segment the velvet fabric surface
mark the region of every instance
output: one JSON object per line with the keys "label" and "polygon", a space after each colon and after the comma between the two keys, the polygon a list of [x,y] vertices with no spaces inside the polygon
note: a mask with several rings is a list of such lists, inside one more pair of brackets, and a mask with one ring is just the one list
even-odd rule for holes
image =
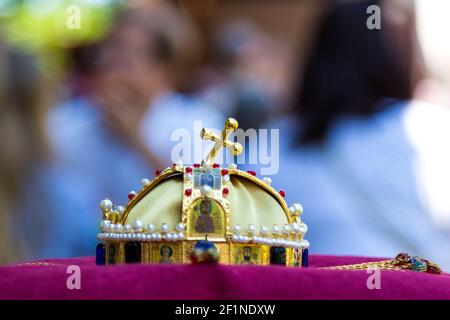
{"label": "velvet fabric surface", "polygon": [[[358,271],[324,270],[319,267],[383,260],[379,258],[323,256],[310,255],[310,267],[301,269],[271,266],[182,265],[136,265],[96,266],[94,257],[44,260],[0,267],[0,299],[211,299],[379,299],[450,299],[450,275],[445,273],[438,275],[414,272],[392,271],[380,271],[380,289],[369,289],[367,285],[368,280],[373,274],[364,270]],[[81,289],[68,289],[67,283],[73,273],[68,267],[72,265],[79,266]]]}

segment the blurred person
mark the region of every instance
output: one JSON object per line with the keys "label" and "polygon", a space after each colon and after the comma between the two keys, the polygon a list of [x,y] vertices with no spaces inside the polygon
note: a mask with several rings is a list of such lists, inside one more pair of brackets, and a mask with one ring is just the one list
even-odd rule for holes
{"label": "blurred person", "polygon": [[201,88],[200,95],[206,102],[216,106],[223,113],[230,117],[238,119],[241,128],[246,129],[253,128],[257,129],[281,109],[286,101],[286,90],[289,77],[289,60],[286,44],[272,35],[265,32],[251,21],[243,19],[229,21],[219,26],[214,39],[214,56],[212,65],[204,71],[200,84]]}
{"label": "blurred person", "polygon": [[126,204],[128,193],[134,189],[140,189],[139,181],[146,177],[152,178],[156,169],[163,169],[178,159],[170,159],[172,146],[171,135],[174,129],[185,128],[192,133],[194,120],[203,120],[205,126],[218,127],[223,126],[222,117],[211,109],[176,91],[176,79],[186,62],[190,52],[178,51],[186,47],[184,35],[188,35],[190,29],[179,12],[162,2],[154,1],[148,5],[125,9],[118,13],[114,24],[105,39],[98,43],[79,48],[73,52],[73,94],[68,100],[52,109],[48,117],[48,130],[55,157],[55,162],[61,173],[59,189],[71,190],[73,202],[61,211],[61,220],[71,224],[72,218],[82,221],[84,227],[79,229],[78,240],[84,247],[63,246],[56,243],[46,251],[45,255],[60,256],[91,255],[96,241],[97,225],[99,213],[98,202],[108,196],[116,205]]}
{"label": "blurred person", "polygon": [[195,27],[190,20],[175,8],[166,4],[141,7],[133,10],[128,10],[119,15],[117,21],[103,47],[103,63],[95,79],[94,93],[105,113],[115,120],[116,128],[122,129],[130,141],[141,141],[145,150],[161,160],[157,168],[180,159],[171,159],[171,152],[174,145],[172,134],[175,129],[186,129],[190,134],[198,136],[198,132],[194,132],[194,121],[201,120],[206,127],[222,128],[224,118],[213,106],[200,102],[195,96],[181,93],[179,89],[186,80],[194,81],[187,72],[192,64],[198,60],[199,50],[201,43]]}
{"label": "blurred person", "polygon": [[[450,155],[446,140],[450,133],[450,114],[447,109],[413,99],[415,85],[426,75],[415,32],[413,8],[396,1],[372,1],[333,2],[320,25],[317,36],[297,89],[298,95],[294,111],[297,116],[275,121],[270,125],[280,129],[281,144],[280,169],[276,182],[287,189],[287,202],[301,201],[308,215],[306,222],[310,225],[309,239],[314,253],[381,256],[392,257],[401,252],[427,257],[450,270],[450,255],[447,250],[450,245],[450,206],[448,194],[450,187]],[[381,7],[381,30],[370,30],[366,27],[367,7],[374,4]],[[433,200],[438,200],[441,206],[433,206]]]}
{"label": "blurred person", "polygon": [[[25,258],[29,252],[26,240],[26,225],[31,221],[36,221],[36,216],[43,213],[38,203],[43,190],[39,186],[39,177],[48,157],[48,147],[44,127],[44,114],[45,108],[42,84],[42,79],[32,56],[10,48],[4,43],[0,41],[0,175],[0,264],[15,262]],[[34,227],[41,232],[44,238],[43,217]],[[28,199],[36,204],[34,210],[29,211],[25,210]]]}

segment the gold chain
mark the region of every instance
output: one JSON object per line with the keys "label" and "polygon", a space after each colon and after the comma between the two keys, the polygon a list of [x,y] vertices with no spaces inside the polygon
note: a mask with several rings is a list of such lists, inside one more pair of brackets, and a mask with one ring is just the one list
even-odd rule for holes
{"label": "gold chain", "polygon": [[325,267],[320,269],[339,270],[366,270],[371,269],[388,270],[407,271],[428,272],[426,273],[440,274],[441,270],[438,265],[426,259],[421,258],[416,256],[411,256],[405,253],[399,253],[394,259],[374,262],[369,262],[356,264]]}

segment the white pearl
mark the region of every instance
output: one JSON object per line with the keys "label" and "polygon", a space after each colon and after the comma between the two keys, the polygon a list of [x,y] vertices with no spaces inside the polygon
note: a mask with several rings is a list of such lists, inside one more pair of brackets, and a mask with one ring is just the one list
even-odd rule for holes
{"label": "white pearl", "polygon": [[303,213],[303,206],[299,203],[294,203],[292,206],[294,209],[296,213],[301,214]]}
{"label": "white pearl", "polygon": [[159,234],[155,234],[155,239],[157,240],[161,240],[162,239],[162,235],[158,233]]}
{"label": "white pearl", "polygon": [[233,229],[234,233],[236,234],[240,234],[241,230],[241,227],[239,225],[235,225]]}
{"label": "white pearl", "polygon": [[237,169],[237,164],[234,163],[230,163],[228,166],[229,169]]}
{"label": "white pearl", "polygon": [[252,234],[253,233],[255,232],[255,228],[253,224],[249,224],[248,229],[248,233]]}
{"label": "white pearl", "polygon": [[100,207],[102,211],[107,212],[105,211],[110,211],[112,209],[113,205],[113,203],[107,198],[103,200],[100,203]]}
{"label": "white pearl", "polygon": [[121,224],[115,224],[114,227],[114,231],[118,233],[122,232],[123,230],[123,225]]}
{"label": "white pearl", "polygon": [[186,228],[184,224],[182,223],[178,223],[176,227],[176,230],[180,232],[185,231]]}
{"label": "white pearl", "polygon": [[178,235],[178,239],[180,240],[184,240],[185,238],[185,234],[180,232]]}
{"label": "white pearl", "polygon": [[295,208],[292,206],[290,207],[289,208],[289,212],[291,216],[295,216],[296,214]]}
{"label": "white pearl", "polygon": [[124,231],[127,232],[131,232],[132,229],[130,224],[125,224],[124,227]]}
{"label": "white pearl", "polygon": [[132,224],[132,228],[134,232],[142,232],[143,230],[143,224],[141,220],[134,220]]}
{"label": "white pearl", "polygon": [[125,210],[126,209],[122,206],[120,205],[116,207],[116,211],[120,214],[123,214]]}
{"label": "white pearl", "polygon": [[226,174],[228,175],[223,176],[223,178],[224,182],[228,183],[230,180],[230,175]]}
{"label": "white pearl", "polygon": [[201,185],[200,191],[203,196],[208,196],[212,192],[212,188],[208,185],[203,185],[202,187]]}
{"label": "white pearl", "polygon": [[304,239],[303,239],[301,243],[301,247],[304,249],[305,249],[309,248],[310,244],[308,240]]}
{"label": "white pearl", "polygon": [[108,220],[102,220],[100,223],[99,227],[102,232],[104,232],[108,230],[109,226],[112,223]]}
{"label": "white pearl", "polygon": [[297,223],[292,223],[292,229],[295,234],[299,234],[301,231],[300,225]]}
{"label": "white pearl", "polygon": [[142,186],[145,187],[149,185],[150,184],[150,180],[146,178],[143,178],[141,181]]}
{"label": "white pearl", "polygon": [[146,229],[146,231],[151,233],[155,231],[155,226],[152,224],[147,224]]}
{"label": "white pearl", "polygon": [[165,238],[169,241],[173,240],[173,234],[171,233],[167,233],[165,236]]}
{"label": "white pearl", "polygon": [[238,235],[234,234],[233,233],[232,240],[236,242],[237,240],[238,242]]}
{"label": "white pearl", "polygon": [[268,177],[265,177],[261,180],[263,180],[263,182],[269,186],[271,186],[272,182],[272,179]]}
{"label": "white pearl", "polygon": [[299,226],[300,233],[305,234],[307,233],[308,229],[307,225],[305,223],[301,223]]}
{"label": "white pearl", "polygon": [[181,168],[185,165],[184,164],[182,160],[178,160],[176,165]]}
{"label": "white pearl", "polygon": [[287,225],[284,225],[283,229],[283,233],[287,235],[288,234],[290,233],[292,229],[290,225],[286,224]]}
{"label": "white pearl", "polygon": [[161,232],[168,232],[169,228],[167,224],[165,223],[164,222],[161,226]]}
{"label": "white pearl", "polygon": [[115,226],[116,225],[111,223],[108,228],[109,233],[110,232],[114,232]]}
{"label": "white pearl", "polygon": [[268,232],[268,228],[265,226],[261,226],[261,227],[260,231],[261,235],[266,235]]}
{"label": "white pearl", "polygon": [[177,233],[173,233],[172,238],[173,236],[173,241],[178,241],[179,239],[179,237]]}
{"label": "white pearl", "polygon": [[280,227],[276,225],[274,225],[272,229],[272,233],[275,234],[280,234]]}

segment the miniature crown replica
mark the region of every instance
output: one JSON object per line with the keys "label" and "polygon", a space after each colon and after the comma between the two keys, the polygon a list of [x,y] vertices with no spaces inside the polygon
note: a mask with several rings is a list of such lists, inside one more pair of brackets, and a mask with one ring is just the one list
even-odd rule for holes
{"label": "miniature crown replica", "polygon": [[142,263],[181,263],[218,261],[219,263],[245,265],[265,265],[272,264],[299,267],[307,265],[309,242],[303,239],[308,227],[299,219],[303,209],[300,204],[294,204],[289,208],[284,200],[285,191],[272,188],[270,178],[258,179],[254,171],[240,171],[234,162],[225,168],[213,162],[222,147],[229,149],[236,155],[242,153],[242,145],[228,140],[228,136],[239,127],[237,121],[231,118],[226,121],[225,128],[220,136],[205,128],[201,132],[202,139],[214,141],[213,147],[202,164],[185,165],[180,162],[162,171],[158,170],[153,180],[142,179],[143,188],[138,192],[129,192],[127,206],[115,206],[108,198],[99,203],[103,213],[98,239],[102,242],[97,245],[97,264]]}

